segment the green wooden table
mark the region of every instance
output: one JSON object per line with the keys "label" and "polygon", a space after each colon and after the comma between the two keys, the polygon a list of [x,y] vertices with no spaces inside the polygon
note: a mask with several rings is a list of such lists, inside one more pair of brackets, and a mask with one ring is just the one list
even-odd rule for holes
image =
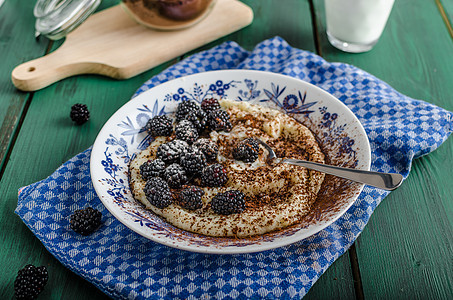
{"label": "green wooden table", "polygon": [[[177,58],[131,79],[120,81],[93,75],[83,75],[64,80],[37,92],[26,93],[16,90],[10,79],[11,70],[18,64],[43,55],[57,48],[62,42],[50,42],[44,38],[36,42],[34,36],[33,0],[7,0],[0,8],[0,51],[2,59],[0,66],[0,264],[0,299],[12,299],[14,291],[13,284],[18,270],[28,263],[47,266],[51,277],[40,299],[95,299],[108,298],[92,285],[65,268],[48,252],[14,213],[18,188],[45,178],[64,162],[91,145],[101,127],[114,112],[125,103],[144,81],[181,59]],[[401,299],[453,299],[453,139],[449,138],[437,151],[414,161],[409,177],[398,190],[392,193],[379,205],[365,229],[353,246],[329,268],[308,293],[306,299]],[[453,30],[450,24],[453,19],[453,2],[448,0],[397,0],[381,40],[372,51],[362,54],[349,54],[341,52],[329,45],[326,37],[323,0],[243,0],[254,9],[255,19],[250,26],[194,51],[210,48],[227,40],[233,40],[249,50],[262,40],[279,35],[293,46],[315,52],[328,60],[350,63],[369,72],[382,79],[399,91],[413,98],[423,99],[453,112]],[[91,120],[82,126],[74,126],[68,116],[71,105],[78,102],[86,103],[91,111]],[[104,0],[99,9],[104,9],[118,2],[111,0]]]}

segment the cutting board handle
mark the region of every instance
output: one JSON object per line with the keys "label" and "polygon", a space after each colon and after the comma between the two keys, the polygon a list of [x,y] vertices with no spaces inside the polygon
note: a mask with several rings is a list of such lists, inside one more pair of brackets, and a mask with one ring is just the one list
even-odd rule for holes
{"label": "cutting board handle", "polygon": [[14,85],[19,89],[23,91],[33,91],[38,90],[58,81],[75,75],[84,74],[99,74],[115,78],[118,78],[118,70],[110,66],[95,62],[81,61],[73,61],[66,59],[64,53],[60,52],[58,50],[45,56],[26,62],[16,67],[12,72],[12,80]]}

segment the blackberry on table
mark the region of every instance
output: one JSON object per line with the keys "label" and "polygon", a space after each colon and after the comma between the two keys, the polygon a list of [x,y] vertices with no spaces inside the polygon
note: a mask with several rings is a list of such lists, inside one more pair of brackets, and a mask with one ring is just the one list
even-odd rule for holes
{"label": "blackberry on table", "polygon": [[48,272],[46,266],[36,267],[33,265],[29,264],[17,272],[18,274],[14,282],[14,290],[16,299],[35,299],[43,290],[48,280]]}
{"label": "blackberry on table", "polygon": [[201,184],[204,186],[211,187],[221,187],[227,182],[228,178],[225,170],[222,165],[218,164],[213,164],[206,167],[202,170],[201,180]]}
{"label": "blackberry on table", "polygon": [[163,177],[171,188],[179,188],[183,185],[188,181],[185,170],[178,164],[177,163],[173,163],[166,168],[164,172]]}
{"label": "blackberry on table", "polygon": [[211,161],[211,162],[216,160],[218,153],[218,147],[216,143],[215,143],[211,140],[207,138],[201,138],[194,142],[195,143],[191,146],[201,151],[205,156],[207,160],[207,161]]}
{"label": "blackberry on table", "polygon": [[228,215],[242,212],[245,208],[245,198],[244,194],[240,191],[236,190],[228,190],[228,191],[221,193],[216,194],[211,201],[211,207],[214,212],[218,214],[224,215]]}
{"label": "blackberry on table", "polygon": [[166,164],[170,164],[175,162],[179,162],[180,156],[182,153],[188,151],[189,147],[189,146],[186,142],[181,140],[176,139],[164,144],[161,144],[157,149],[156,154],[157,158],[163,160]]}
{"label": "blackberry on table", "polygon": [[146,123],[145,128],[150,135],[154,137],[161,136],[171,136],[173,129],[172,121],[168,116],[164,115],[158,115],[148,120],[147,125]]}
{"label": "blackberry on table", "polygon": [[141,176],[142,176],[143,180],[147,181],[149,179],[153,177],[158,177],[162,176],[166,166],[163,160],[159,159],[154,159],[156,160],[149,160],[144,163],[139,167]]}
{"label": "blackberry on table", "polygon": [[161,209],[168,207],[172,202],[172,195],[169,186],[166,181],[159,177],[155,177],[148,180],[143,190],[145,194],[148,201],[154,206]]}
{"label": "blackberry on table", "polygon": [[90,114],[86,105],[84,104],[76,103],[78,104],[74,104],[71,108],[70,115],[71,120],[75,122],[78,126],[84,123],[89,120]]}
{"label": "blackberry on table", "polygon": [[192,175],[196,175],[201,173],[203,169],[207,164],[205,156],[201,151],[195,148],[192,151],[182,154],[180,158],[180,164],[187,173]]}
{"label": "blackberry on table", "polygon": [[259,143],[253,138],[248,138],[238,143],[238,144],[233,150],[233,155],[234,159],[242,161],[248,163],[252,163],[258,159],[259,149]]}
{"label": "blackberry on table", "polygon": [[100,211],[91,207],[87,207],[83,209],[77,210],[71,215],[70,220],[70,225],[71,229],[80,234],[84,235],[88,235],[92,233],[101,225],[101,221],[102,215]]}
{"label": "blackberry on table", "polygon": [[221,109],[221,107],[218,100],[214,98],[210,98],[208,99],[204,99],[201,103],[201,109],[208,113],[212,111],[219,110]]}
{"label": "blackberry on table", "polygon": [[198,132],[191,122],[187,120],[182,120],[176,127],[175,132],[177,140],[178,139],[186,142],[189,144],[191,144],[197,140],[199,136]]}
{"label": "blackberry on table", "polygon": [[214,131],[229,131],[232,129],[232,125],[230,121],[230,116],[227,111],[221,110],[217,110],[209,113],[208,116],[207,126],[209,130]]}
{"label": "blackberry on table", "polygon": [[184,119],[191,122],[193,126],[194,126],[198,133],[202,133],[206,128],[207,120],[207,113],[204,111],[200,109],[201,110],[189,112],[185,117]]}
{"label": "blackberry on table", "polygon": [[196,111],[201,110],[201,109],[197,102],[196,102],[192,100],[187,100],[189,101],[184,101],[179,104],[177,108],[176,115],[176,121],[178,122],[185,119],[186,115],[192,112]]}
{"label": "blackberry on table", "polygon": [[183,207],[189,210],[195,210],[200,208],[203,206],[202,197],[204,195],[204,191],[200,188],[195,186],[187,186],[180,192],[179,199],[179,204]]}

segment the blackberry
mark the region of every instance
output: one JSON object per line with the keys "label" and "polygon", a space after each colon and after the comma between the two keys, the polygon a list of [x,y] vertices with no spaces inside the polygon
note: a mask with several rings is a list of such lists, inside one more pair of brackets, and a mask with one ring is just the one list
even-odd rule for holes
{"label": "blackberry", "polygon": [[204,99],[201,103],[201,109],[208,113],[212,111],[219,110],[221,109],[221,107],[217,99],[213,98],[208,98],[210,99]]}
{"label": "blackberry", "polygon": [[194,149],[195,148],[201,151],[205,156],[207,160],[207,161],[211,161],[211,162],[216,160],[218,153],[218,145],[209,139],[205,138],[200,138],[192,145]]}
{"label": "blackberry", "polygon": [[86,105],[84,104],[76,103],[78,104],[74,104],[71,108],[70,115],[71,120],[75,122],[78,126],[84,123],[89,120],[90,114]]}
{"label": "blackberry", "polygon": [[228,178],[225,170],[222,165],[218,164],[213,164],[206,167],[202,170],[201,180],[201,184],[204,186],[211,187],[221,187],[227,182]]}
{"label": "blackberry", "polygon": [[178,139],[186,142],[189,144],[191,144],[197,140],[199,136],[198,132],[191,122],[187,120],[182,120],[176,127],[175,132],[177,140]]}
{"label": "blackberry", "polygon": [[141,176],[142,176],[143,180],[147,181],[149,179],[153,177],[160,177],[163,173],[166,167],[164,161],[160,159],[157,159],[153,160],[148,160],[148,161],[144,163],[139,167]]}
{"label": "blackberry", "polygon": [[171,136],[173,129],[172,121],[168,116],[164,115],[158,115],[148,120],[147,125],[146,123],[145,128],[150,135],[154,137],[161,136]]}
{"label": "blackberry", "polygon": [[253,138],[247,138],[239,143],[233,150],[233,155],[234,159],[242,161],[248,163],[252,163],[258,159],[259,149],[259,145],[257,141]]}
{"label": "blackberry", "polygon": [[177,108],[176,115],[176,121],[178,122],[185,119],[186,115],[192,112],[196,111],[201,110],[200,106],[196,102],[192,100],[187,100],[189,101],[184,101],[179,104]]}
{"label": "blackberry", "polygon": [[70,225],[71,229],[80,234],[84,235],[88,235],[95,231],[101,224],[101,220],[102,216],[101,212],[91,207],[85,207],[87,208],[77,210],[71,215],[70,220]]}
{"label": "blackberry", "polygon": [[206,112],[202,110],[198,110],[198,111],[189,112],[185,117],[185,121],[186,120],[190,121],[197,131],[198,133],[202,133],[206,128],[207,120],[207,114]]}
{"label": "blackberry", "polygon": [[257,152],[259,152],[260,149],[260,145],[258,140],[254,138],[247,138],[241,141],[241,143],[249,146],[255,150]]}
{"label": "blackberry", "polygon": [[180,158],[180,164],[183,168],[188,174],[196,175],[201,173],[203,169],[206,165],[206,159],[203,153],[197,149],[196,148],[191,151],[183,154],[182,154]]}
{"label": "blackberry", "polygon": [[180,156],[182,153],[188,151],[189,147],[189,145],[184,141],[178,140],[176,139],[164,144],[161,144],[157,149],[156,154],[157,158],[158,158],[164,161],[165,163],[170,164],[175,162],[179,162]]}
{"label": "blackberry", "polygon": [[179,196],[179,204],[183,207],[189,210],[195,210],[200,208],[203,206],[202,197],[204,195],[204,191],[200,188],[195,186],[186,186],[181,192]]}
{"label": "blackberry", "polygon": [[18,274],[14,282],[14,290],[16,299],[35,299],[43,290],[48,280],[48,272],[46,266],[36,267],[34,265],[28,264],[22,269],[18,271]]}
{"label": "blackberry", "polygon": [[163,177],[171,188],[179,188],[183,185],[188,181],[186,174],[186,173],[182,167],[178,164],[177,163],[173,163],[166,168],[164,172]]}
{"label": "blackberry", "polygon": [[148,201],[154,206],[158,208],[162,209],[169,206],[172,202],[172,195],[168,184],[161,177],[155,177],[148,180],[143,190],[145,194]]}
{"label": "blackberry", "polygon": [[245,208],[245,197],[243,193],[237,190],[228,190],[228,191],[221,193],[216,194],[211,201],[211,207],[214,212],[218,214],[224,215],[228,215],[242,212]]}
{"label": "blackberry", "polygon": [[208,116],[207,126],[209,130],[214,131],[229,131],[232,129],[232,125],[230,121],[230,116],[227,111],[221,110],[217,110],[209,113]]}

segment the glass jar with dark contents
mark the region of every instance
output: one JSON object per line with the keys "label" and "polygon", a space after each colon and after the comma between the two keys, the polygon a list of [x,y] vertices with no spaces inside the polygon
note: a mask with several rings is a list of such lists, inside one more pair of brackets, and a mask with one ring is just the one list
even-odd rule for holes
{"label": "glass jar with dark contents", "polygon": [[212,9],[216,1],[217,0],[122,0],[122,6],[136,21],[146,26],[157,29],[166,30],[173,30],[185,28],[194,25],[203,19]]}

